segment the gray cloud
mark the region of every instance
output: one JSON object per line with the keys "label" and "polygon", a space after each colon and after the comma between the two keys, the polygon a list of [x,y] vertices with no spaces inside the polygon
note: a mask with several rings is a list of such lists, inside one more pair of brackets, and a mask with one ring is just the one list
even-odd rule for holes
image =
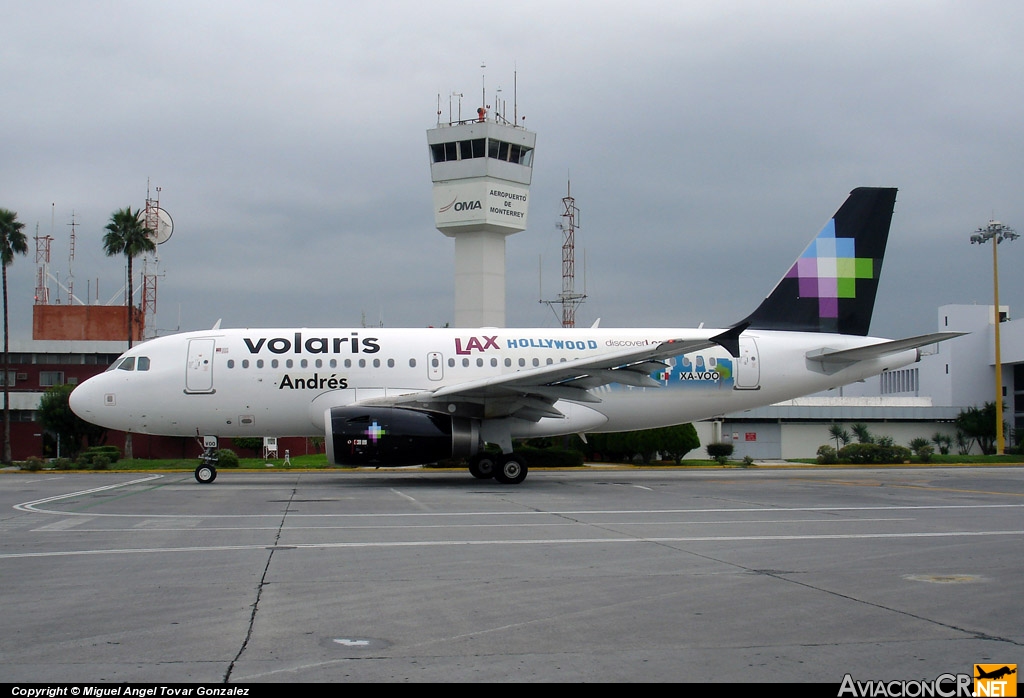
{"label": "gray cloud", "polygon": [[[79,231],[73,270],[77,296],[97,282],[105,302],[123,281],[123,260],[103,257],[99,241],[111,211],[144,203],[148,177],[176,222],[174,237],[161,248],[157,327],[196,329],[223,318],[225,325],[345,325],[382,320],[390,326],[440,325],[452,319],[452,245],[433,228],[425,135],[459,90],[464,115],[474,112],[485,81],[489,103],[499,96],[513,108],[513,75],[518,75],[518,112],[538,135],[529,229],[508,239],[508,322],[516,325],[556,324],[555,314],[539,303],[539,258],[545,296],[559,290],[559,232],[554,228],[569,175],[583,218],[577,241],[578,285],[585,265],[588,300],[579,313],[580,324],[651,326],[731,323],[753,309],[852,188],[864,185],[901,187],[873,332],[894,335],[931,331],[940,303],[991,302],[991,251],[968,245],[968,234],[993,216],[1024,228],[1020,191],[1024,149],[1019,82],[1024,9],[1014,2],[765,3],[372,3],[353,8],[341,3],[111,3],[39,2],[9,8],[0,64],[8,98],[0,140],[0,205],[17,211],[30,233],[54,234],[51,270],[67,275],[67,226],[74,211]],[[12,334],[28,337],[35,272],[32,254],[11,266]],[[1024,289],[1012,271],[1024,248],[1001,247],[1001,301],[1022,308]]]}

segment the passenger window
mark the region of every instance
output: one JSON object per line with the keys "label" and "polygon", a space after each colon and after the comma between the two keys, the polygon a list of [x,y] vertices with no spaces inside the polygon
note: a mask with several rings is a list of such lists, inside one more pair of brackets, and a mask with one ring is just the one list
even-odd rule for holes
{"label": "passenger window", "polygon": [[137,371],[148,371],[150,367],[150,358],[143,356],[137,358]]}
{"label": "passenger window", "polygon": [[234,360],[232,359],[228,359],[226,363],[227,368],[231,369],[234,368]]}

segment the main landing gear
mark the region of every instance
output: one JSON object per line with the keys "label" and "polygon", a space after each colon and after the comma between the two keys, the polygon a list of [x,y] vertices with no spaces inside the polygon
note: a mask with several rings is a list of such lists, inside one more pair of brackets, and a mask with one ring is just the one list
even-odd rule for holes
{"label": "main landing gear", "polygon": [[473,456],[469,462],[469,471],[476,479],[493,479],[502,484],[519,484],[524,481],[528,473],[528,468],[524,460],[515,454],[484,454]]}

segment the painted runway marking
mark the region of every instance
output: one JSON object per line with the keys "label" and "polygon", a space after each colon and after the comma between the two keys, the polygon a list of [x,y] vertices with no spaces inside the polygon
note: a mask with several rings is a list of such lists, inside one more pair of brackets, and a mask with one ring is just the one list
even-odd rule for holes
{"label": "painted runway marking", "polygon": [[[498,540],[468,540],[316,543],[296,544],[287,547],[300,550],[397,548],[516,545],[555,545],[648,543],[759,542],[885,539],[960,538],[1024,536],[1024,530],[1007,530],[1003,531],[964,531],[942,532],[793,535],[647,537]],[[238,545],[154,548],[97,549],[88,550],[53,552],[0,554],[0,560],[6,559],[164,553],[190,553],[265,550],[271,545]]]}
{"label": "painted runway marking", "polygon": [[[506,511],[432,512],[358,513],[289,514],[287,518],[318,518],[359,519],[384,517],[390,519],[429,517],[495,517],[506,516],[515,517],[544,515],[559,516],[610,515],[723,514],[794,512],[846,512],[897,511],[960,510],[1006,508],[1024,508],[1024,504],[979,504],[975,505],[915,505],[835,507],[831,506],[811,507],[779,507],[695,508],[614,510]],[[25,512],[49,514],[63,516],[162,519],[180,519],[199,518],[203,519],[280,518],[280,513],[264,514],[150,514],[83,512],[74,512],[43,508],[42,505],[142,483],[162,478],[162,474],[121,483],[63,494],[13,505],[14,509]],[[394,493],[411,501],[419,501],[392,488]]]}

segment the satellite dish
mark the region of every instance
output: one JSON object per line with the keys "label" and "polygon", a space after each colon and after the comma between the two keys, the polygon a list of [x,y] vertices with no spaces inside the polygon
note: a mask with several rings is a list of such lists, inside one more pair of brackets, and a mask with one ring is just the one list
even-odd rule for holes
{"label": "satellite dish", "polygon": [[[154,230],[147,226],[148,235],[157,244],[162,244],[170,238],[173,232],[173,222],[169,214],[163,208],[155,207],[156,217],[156,229]],[[139,214],[139,218],[145,225],[147,222],[145,208]]]}

